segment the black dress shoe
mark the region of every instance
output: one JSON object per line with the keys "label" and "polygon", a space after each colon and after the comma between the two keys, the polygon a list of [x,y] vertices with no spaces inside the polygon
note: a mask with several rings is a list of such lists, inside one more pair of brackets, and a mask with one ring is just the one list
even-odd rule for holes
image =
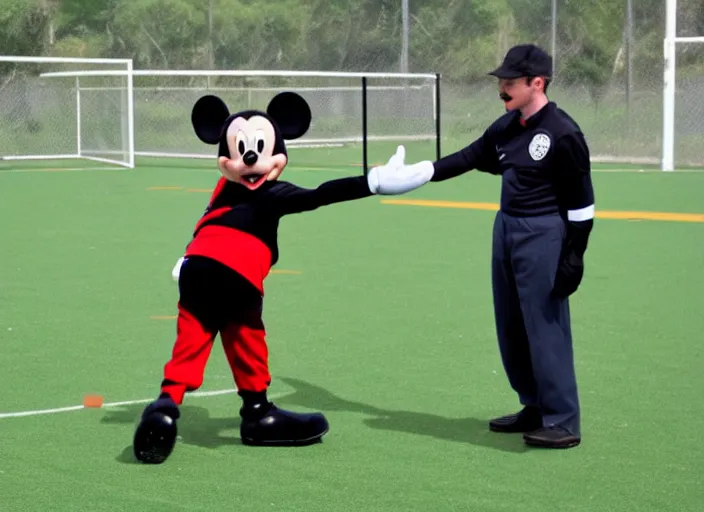
{"label": "black dress shoe", "polygon": [[169,396],[162,396],[147,406],[143,412],[140,422],[135,432],[133,440],[133,451],[135,456],[140,462],[148,464],[161,464],[169,457],[174,448],[177,436],[177,426],[176,421],[180,415],[179,407]]}
{"label": "black dress shoe", "polygon": [[538,408],[534,407],[525,407],[518,413],[496,418],[489,422],[490,431],[505,433],[520,433],[533,431],[542,428],[542,417]]}
{"label": "black dress shoe", "polygon": [[569,448],[574,447],[580,444],[581,439],[560,426],[552,426],[538,429],[532,432],[526,433],[523,436],[524,442],[528,445],[537,447],[552,448]]}
{"label": "black dress shoe", "polygon": [[240,436],[243,444],[261,446],[300,446],[312,444],[318,442],[329,429],[328,422],[322,413],[297,413],[278,408],[273,403],[269,403],[264,407],[259,407],[255,410],[243,408],[240,413],[242,417],[242,422],[240,428]]}

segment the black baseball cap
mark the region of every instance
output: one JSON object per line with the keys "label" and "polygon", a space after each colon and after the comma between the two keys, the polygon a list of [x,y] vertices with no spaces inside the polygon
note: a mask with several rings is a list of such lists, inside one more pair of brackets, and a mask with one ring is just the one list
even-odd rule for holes
{"label": "black baseball cap", "polygon": [[508,51],[501,65],[496,69],[487,74],[502,78],[511,78],[543,76],[548,77],[552,76],[552,57],[546,52],[538,46],[531,44],[522,44],[513,47]]}

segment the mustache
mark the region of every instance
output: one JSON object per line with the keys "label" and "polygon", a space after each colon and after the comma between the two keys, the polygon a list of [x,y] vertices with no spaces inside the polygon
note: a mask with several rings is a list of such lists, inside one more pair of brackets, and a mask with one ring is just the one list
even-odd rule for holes
{"label": "mustache", "polygon": [[504,92],[500,92],[499,97],[504,101],[509,101],[513,99],[511,96]]}

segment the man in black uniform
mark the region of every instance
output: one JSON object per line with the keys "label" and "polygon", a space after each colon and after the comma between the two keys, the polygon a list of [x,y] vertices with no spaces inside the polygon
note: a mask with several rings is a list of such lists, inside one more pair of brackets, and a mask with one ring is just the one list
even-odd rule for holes
{"label": "man in black uniform", "polygon": [[569,305],[568,297],[576,291],[583,277],[583,260],[594,218],[594,196],[591,179],[589,151],[579,125],[545,96],[552,72],[552,58],[535,45],[520,45],[510,49],[500,67],[490,73],[499,79],[500,98],[504,101],[507,112],[492,124],[483,135],[468,146],[435,162],[425,161],[409,166],[403,164],[403,150],[396,162],[409,175],[423,175],[425,180],[437,182],[452,178],[474,169],[502,176],[500,209],[495,218],[493,238],[492,277],[496,327],[502,360],[510,385],[516,392],[523,407],[520,412],[492,420],[489,429],[498,432],[521,432],[528,445],[556,448],[576,447],[581,441],[579,401],[574,366]]}

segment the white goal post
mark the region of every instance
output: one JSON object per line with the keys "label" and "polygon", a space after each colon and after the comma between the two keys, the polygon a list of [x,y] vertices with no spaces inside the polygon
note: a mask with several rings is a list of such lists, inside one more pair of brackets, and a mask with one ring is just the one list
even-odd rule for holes
{"label": "white goal post", "polygon": [[[664,43],[663,111],[662,126],[662,147],[661,170],[668,172],[674,171],[676,167],[675,163],[677,138],[676,131],[677,94],[678,90],[676,67],[678,45],[683,45],[696,43],[704,44],[704,37],[677,37],[677,0],[666,0],[666,23]],[[701,102],[701,94],[696,94],[697,99]],[[692,108],[689,104],[686,108]]]}
{"label": "white goal post", "polygon": [[[0,160],[85,160],[130,168],[134,168],[134,145],[133,64],[131,59],[111,59],[17,56],[0,55],[0,114],[3,118],[0,136]],[[99,73],[93,79],[80,79],[81,72]],[[63,78],[48,77],[53,73],[69,73]]]}

